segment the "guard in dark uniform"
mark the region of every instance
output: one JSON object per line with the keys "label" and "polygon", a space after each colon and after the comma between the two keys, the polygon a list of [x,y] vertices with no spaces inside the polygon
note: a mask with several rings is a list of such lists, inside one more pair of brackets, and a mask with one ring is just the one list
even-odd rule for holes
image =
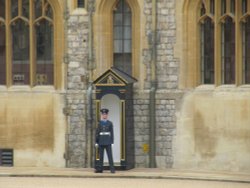
{"label": "guard in dark uniform", "polygon": [[99,147],[100,159],[99,164],[96,164],[96,168],[95,172],[98,173],[102,173],[103,171],[103,165],[104,149],[106,149],[107,154],[109,162],[111,173],[115,173],[112,154],[112,148],[114,141],[113,124],[112,122],[108,120],[108,114],[109,110],[107,109],[102,109],[100,110],[101,114],[101,119],[98,125],[98,127],[96,131],[96,147]]}

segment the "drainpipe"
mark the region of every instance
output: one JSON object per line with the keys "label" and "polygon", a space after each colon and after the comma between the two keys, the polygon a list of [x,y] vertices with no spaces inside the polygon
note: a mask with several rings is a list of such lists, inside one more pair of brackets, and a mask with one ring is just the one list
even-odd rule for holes
{"label": "drainpipe", "polygon": [[155,97],[157,88],[156,77],[156,71],[157,51],[157,3],[156,1],[158,0],[152,0],[152,44],[151,48],[152,48],[151,68],[151,79],[150,98],[149,108],[150,114],[150,140],[150,150],[149,152],[150,156],[149,167],[152,168],[156,168],[156,158],[155,160],[156,152],[155,148],[156,146],[155,139],[156,119],[156,115],[155,102],[156,98]]}
{"label": "drainpipe", "polygon": [[88,39],[89,45],[88,50],[89,54],[88,61],[88,80],[87,99],[88,108],[87,111],[87,134],[88,136],[86,137],[90,139],[87,140],[88,144],[88,152],[87,161],[88,167],[93,167],[93,126],[92,128],[93,122],[93,115],[92,111],[93,107],[92,99],[93,85],[92,75],[93,65],[94,60],[93,59],[93,12],[94,10],[93,5],[88,4],[88,9],[89,15],[88,13],[89,19],[89,41]]}
{"label": "drainpipe", "polygon": [[[67,90],[68,88],[67,84],[67,80],[68,62],[69,64],[68,55],[68,42],[67,38],[68,26],[69,10],[68,9],[67,0],[64,0],[64,46],[65,44],[64,51],[64,59],[65,69],[64,74],[65,72],[64,81],[64,85],[66,92],[65,90],[64,98],[65,106],[63,110],[63,112],[65,115],[67,119],[68,122],[69,120],[68,116],[70,112],[69,113],[69,108],[67,98]],[[68,126],[70,123],[69,121],[67,127],[66,125],[65,146],[65,151],[64,155],[66,168],[67,167],[69,166],[68,161],[69,163],[69,130]]]}

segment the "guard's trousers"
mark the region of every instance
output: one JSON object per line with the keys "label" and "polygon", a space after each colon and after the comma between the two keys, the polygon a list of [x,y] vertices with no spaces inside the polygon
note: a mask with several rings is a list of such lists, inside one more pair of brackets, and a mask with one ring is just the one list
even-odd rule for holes
{"label": "guard's trousers", "polygon": [[106,150],[107,154],[110,167],[111,172],[113,169],[114,171],[114,166],[112,154],[112,146],[110,145],[99,145],[100,162],[96,167],[98,171],[103,171],[103,165],[104,153],[104,149]]}

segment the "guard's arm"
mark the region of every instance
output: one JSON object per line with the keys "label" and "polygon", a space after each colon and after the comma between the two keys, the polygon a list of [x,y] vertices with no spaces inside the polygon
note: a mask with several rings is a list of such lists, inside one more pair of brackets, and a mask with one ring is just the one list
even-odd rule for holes
{"label": "guard's arm", "polygon": [[98,126],[96,130],[96,134],[95,139],[97,144],[99,144],[99,139],[100,127],[98,123]]}
{"label": "guard's arm", "polygon": [[114,143],[114,136],[113,125],[111,121],[111,131],[110,129],[111,135],[111,139],[113,145]]}

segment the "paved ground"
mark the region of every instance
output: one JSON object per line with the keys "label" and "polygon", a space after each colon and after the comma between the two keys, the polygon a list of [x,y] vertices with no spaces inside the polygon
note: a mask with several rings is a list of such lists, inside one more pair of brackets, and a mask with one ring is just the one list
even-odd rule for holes
{"label": "paved ground", "polygon": [[96,178],[98,179],[90,178],[54,178],[46,177],[48,178],[40,177],[41,178],[35,177],[0,177],[0,187],[3,188],[101,188],[160,188],[218,188],[249,188],[250,184],[244,183],[222,182],[207,181],[187,180],[162,179],[130,179],[122,178],[124,179],[116,178],[113,179],[109,178]]}
{"label": "paved ground", "polygon": [[101,174],[97,174],[93,172],[93,169],[81,169],[59,168],[6,168],[0,167],[0,188],[79,188],[85,187],[90,188],[126,188],[164,188],[168,187],[175,188],[224,188],[250,188],[250,174],[248,173],[213,172],[195,171],[175,169],[168,170],[156,169],[134,169],[126,171],[118,171],[114,174],[111,174],[108,170]]}

